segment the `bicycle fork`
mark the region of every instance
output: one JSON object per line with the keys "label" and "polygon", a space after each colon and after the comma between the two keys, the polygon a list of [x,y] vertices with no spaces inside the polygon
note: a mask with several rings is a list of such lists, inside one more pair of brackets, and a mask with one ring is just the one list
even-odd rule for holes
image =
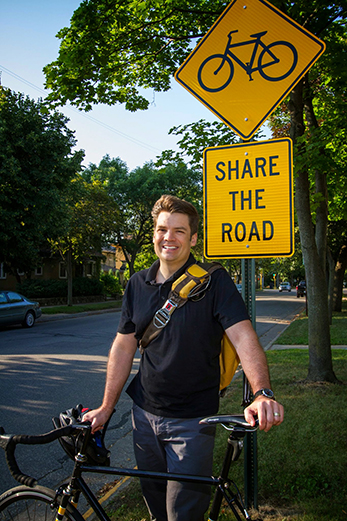
{"label": "bicycle fork", "polygon": [[236,461],[239,457],[242,451],[243,445],[243,439],[246,431],[234,429],[232,433],[229,436],[227,449],[223,463],[221,473],[219,478],[220,484],[218,485],[214,495],[209,517],[209,521],[216,521],[220,511],[222,500],[224,498],[233,512],[234,515],[237,521],[242,521],[239,512],[243,515],[246,520],[250,521],[250,517],[246,509],[239,491],[235,483],[231,480],[228,477],[230,466],[232,461]]}

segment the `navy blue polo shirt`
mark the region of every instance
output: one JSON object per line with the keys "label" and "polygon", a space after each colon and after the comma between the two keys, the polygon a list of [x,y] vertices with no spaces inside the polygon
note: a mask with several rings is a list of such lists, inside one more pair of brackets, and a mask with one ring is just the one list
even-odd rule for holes
{"label": "navy blue polo shirt", "polygon": [[[204,297],[199,302],[190,301],[174,312],[169,323],[147,347],[142,356],[139,371],[127,388],[127,392],[137,405],[143,409],[159,416],[178,418],[192,418],[216,414],[219,406],[219,381],[220,377],[219,360],[221,341],[225,329],[241,321],[249,319],[245,305],[233,282],[225,270],[219,269],[213,273],[210,286]],[[171,277],[162,284],[155,283],[156,274],[159,267],[159,259],[148,269],[136,273],[129,279],[123,299],[122,312],[118,332],[124,334],[135,333],[136,339],[140,339],[156,311],[163,306],[168,297],[173,281],[182,275],[187,267],[196,261],[191,254],[186,264]]]}

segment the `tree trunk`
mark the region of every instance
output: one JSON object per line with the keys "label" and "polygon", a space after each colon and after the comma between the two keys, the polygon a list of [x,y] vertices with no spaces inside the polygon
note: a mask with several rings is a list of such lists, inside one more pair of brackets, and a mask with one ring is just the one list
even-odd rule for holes
{"label": "tree trunk", "polygon": [[[306,275],[308,305],[309,363],[307,381],[322,381],[337,382],[332,366],[328,304],[328,293],[325,274],[322,268],[315,240],[315,233],[311,215],[309,181],[308,170],[303,168],[297,175],[295,185],[296,189],[295,202],[299,224],[300,236]],[[304,134],[303,110],[303,81],[300,81],[292,91],[289,104],[291,120],[291,137],[295,145],[297,138]]]}
{"label": "tree trunk", "polygon": [[72,264],[72,251],[70,246],[69,248],[66,255],[67,275],[67,284],[68,288],[67,303],[68,306],[72,306],[73,304],[72,279],[73,281]]}
{"label": "tree trunk", "polygon": [[347,265],[347,245],[343,245],[340,250],[337,262],[335,268],[334,276],[333,299],[333,310],[338,312],[342,311],[343,284],[344,275]]}
{"label": "tree trunk", "polygon": [[329,247],[327,247],[327,253],[328,275],[328,298],[329,316],[329,320],[330,326],[332,323],[332,318],[334,298],[334,290],[335,268],[335,264],[331,251]]}

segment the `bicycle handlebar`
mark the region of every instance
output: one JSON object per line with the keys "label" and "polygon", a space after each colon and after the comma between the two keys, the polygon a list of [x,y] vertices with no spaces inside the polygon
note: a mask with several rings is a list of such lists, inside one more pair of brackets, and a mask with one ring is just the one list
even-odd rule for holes
{"label": "bicycle handlebar", "polygon": [[6,435],[1,427],[0,430],[0,447],[4,449],[5,451],[6,462],[11,474],[15,480],[22,484],[32,488],[37,484],[37,479],[22,473],[16,461],[15,454],[16,445],[20,444],[29,445],[45,444],[50,443],[63,436],[68,436],[72,434],[72,431],[76,429],[76,426],[67,426],[39,435]]}
{"label": "bicycle handlebar", "polygon": [[[32,488],[36,486],[37,480],[32,477],[22,473],[17,463],[15,456],[15,449],[18,444],[30,445],[47,444],[52,442],[63,436],[70,436],[74,431],[90,429],[90,422],[84,422],[79,424],[75,424],[59,428],[40,435],[7,435],[2,427],[0,427],[0,448],[5,449],[6,462],[11,474],[15,480],[22,484]],[[224,426],[228,425],[246,432],[254,432],[258,427],[258,421],[254,427],[246,422],[243,415],[219,415],[221,416],[207,417],[199,422],[203,424],[221,424]]]}

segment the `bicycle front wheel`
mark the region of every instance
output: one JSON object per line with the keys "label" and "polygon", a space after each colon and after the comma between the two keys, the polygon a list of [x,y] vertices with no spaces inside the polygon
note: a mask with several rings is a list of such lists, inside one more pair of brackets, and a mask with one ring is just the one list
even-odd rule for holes
{"label": "bicycle front wheel", "polygon": [[210,56],[203,61],[200,66],[198,72],[198,82],[203,89],[208,92],[219,92],[228,86],[232,79],[234,74],[234,67],[232,62],[229,57],[221,54],[216,54]]}
{"label": "bicycle front wheel", "polygon": [[263,49],[259,56],[258,65],[259,74],[266,80],[271,81],[280,81],[288,77],[294,70],[298,61],[298,54],[296,48],[291,43],[284,41],[278,41],[270,44]]}
{"label": "bicycle front wheel", "polygon": [[[11,489],[0,496],[0,521],[54,521],[57,514],[57,505],[54,504],[55,492],[47,488],[38,486],[39,487],[31,488],[24,486],[20,486]],[[65,517],[70,521],[84,521],[82,516],[73,506],[69,504],[66,510]]]}

